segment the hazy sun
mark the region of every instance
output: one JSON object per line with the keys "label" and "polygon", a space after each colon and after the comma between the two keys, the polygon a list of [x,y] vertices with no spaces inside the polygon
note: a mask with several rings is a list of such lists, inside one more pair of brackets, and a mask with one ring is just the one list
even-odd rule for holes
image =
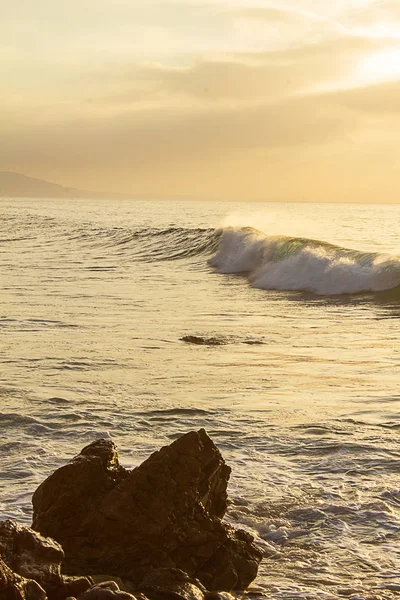
{"label": "hazy sun", "polygon": [[400,48],[391,48],[368,56],[363,58],[357,69],[357,78],[367,83],[385,81],[400,78]]}

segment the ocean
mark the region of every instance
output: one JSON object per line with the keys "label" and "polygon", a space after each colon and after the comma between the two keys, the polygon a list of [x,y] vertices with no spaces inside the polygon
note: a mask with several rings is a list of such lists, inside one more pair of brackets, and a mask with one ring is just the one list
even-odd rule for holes
{"label": "ocean", "polygon": [[354,600],[397,598],[400,591],[400,327],[400,246],[399,241],[400,205],[244,203],[173,201],[2,199],[0,203],[0,267],[1,289],[0,334],[0,458],[0,516],[30,525],[32,492],[53,471],[98,437],[111,436],[118,446],[123,466],[135,467],[152,452],[189,430],[205,427],[232,469],[228,521],[251,530],[266,554],[251,590],[254,597],[282,600],[350,598]]}

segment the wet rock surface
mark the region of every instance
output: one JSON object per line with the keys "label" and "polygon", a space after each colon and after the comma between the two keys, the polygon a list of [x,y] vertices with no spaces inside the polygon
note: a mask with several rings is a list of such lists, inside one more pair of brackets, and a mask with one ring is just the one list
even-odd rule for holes
{"label": "wet rock surface", "polygon": [[121,591],[118,585],[113,581],[109,581],[107,582],[99,583],[92,587],[77,598],[77,600],[139,600],[129,593],[124,591]]}
{"label": "wet rock surface", "polygon": [[[230,471],[219,451],[203,429],[185,435],[152,455],[141,465],[130,472],[119,465],[117,451],[112,441],[101,439],[89,445],[74,459],[51,475],[36,491],[33,497],[34,516],[33,528],[44,535],[53,537],[62,545],[65,552],[64,572],[72,574],[108,573],[129,580],[136,589],[156,569],[180,569],[190,578],[196,578],[209,590],[245,589],[256,576],[261,554],[248,533],[233,528],[221,521],[227,506],[227,487]],[[203,591],[190,581],[178,584],[186,588],[186,599],[199,600]],[[168,587],[153,585],[154,600],[159,600]],[[181,597],[176,587],[169,599]]]}
{"label": "wet rock surface", "polygon": [[[58,539],[52,532],[66,532],[73,537],[81,527],[87,516],[96,511],[106,495],[119,483],[127,477],[129,472],[119,465],[118,454],[114,443],[108,439],[100,439],[84,448],[78,456],[68,463],[58,469],[47,479],[41,484],[34,494],[32,499],[34,512],[32,527],[44,535]],[[66,537],[60,534],[60,538]]]}
{"label": "wet rock surface", "polygon": [[137,588],[150,600],[204,600],[204,595],[207,591],[203,585],[196,579],[192,578],[186,573],[179,569],[156,569],[148,572]]}
{"label": "wet rock surface", "polygon": [[[73,597],[78,597],[92,587],[94,584],[93,580],[89,577],[73,577],[63,576],[62,588],[61,586],[54,595],[54,600],[65,600],[67,598]],[[48,600],[53,600],[52,598]]]}
{"label": "wet rock surface", "polygon": [[94,581],[87,577],[69,577],[61,574],[61,569],[64,553],[59,543],[50,538],[46,538],[30,528],[21,526],[10,520],[0,521],[0,600],[64,600],[69,597],[81,594],[93,586]]}
{"label": "wet rock surface", "polygon": [[43,589],[35,580],[27,579],[13,572],[4,561],[0,558],[0,596],[1,600],[47,600],[46,592]]}
{"label": "wet rock surface", "polygon": [[62,585],[61,564],[64,557],[64,553],[60,545],[52,539],[45,538],[35,531],[27,527],[23,527],[10,520],[0,521],[0,555],[5,563],[12,571],[26,579],[37,580],[47,593],[51,593]]}

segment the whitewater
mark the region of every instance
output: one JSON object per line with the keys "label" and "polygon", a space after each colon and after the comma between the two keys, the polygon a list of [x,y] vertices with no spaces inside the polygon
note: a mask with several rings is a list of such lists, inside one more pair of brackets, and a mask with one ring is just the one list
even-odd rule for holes
{"label": "whitewater", "polygon": [[256,598],[283,600],[318,599],[386,600],[400,596],[400,404],[399,381],[400,355],[400,245],[398,239],[400,207],[395,205],[218,203],[199,202],[8,200],[0,200],[0,270],[1,292],[0,331],[0,425],[0,517],[31,524],[31,494],[46,476],[98,437],[112,437],[119,447],[121,462],[130,469],[156,449],[189,430],[205,427],[232,468],[228,521],[250,529],[264,553],[259,575],[249,593]]}
{"label": "whitewater", "polygon": [[262,289],[273,289],[314,292],[323,295],[336,295],[370,291],[376,292],[396,288],[400,283],[400,258],[374,252],[363,252],[351,250],[316,240],[291,237],[271,237],[254,228],[235,228],[222,231],[220,245],[217,253],[209,260],[209,264],[215,267],[220,273],[246,273],[251,284]]}

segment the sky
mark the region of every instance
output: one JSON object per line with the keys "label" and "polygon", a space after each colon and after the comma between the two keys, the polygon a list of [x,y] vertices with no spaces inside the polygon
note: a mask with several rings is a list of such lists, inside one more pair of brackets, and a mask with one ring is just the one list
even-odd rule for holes
{"label": "sky", "polygon": [[139,197],[178,197],[224,200],[364,202],[400,202],[397,180],[400,169],[400,3],[396,0],[73,0],[0,0],[0,170],[15,171],[65,185],[98,191],[126,193]]}

